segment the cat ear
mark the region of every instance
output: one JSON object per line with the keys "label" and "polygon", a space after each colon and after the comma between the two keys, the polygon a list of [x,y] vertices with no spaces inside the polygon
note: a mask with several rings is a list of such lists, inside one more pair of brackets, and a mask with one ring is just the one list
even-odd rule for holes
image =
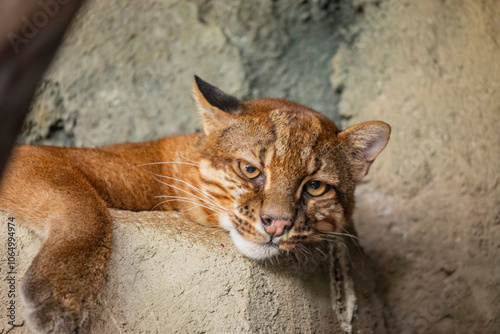
{"label": "cat ear", "polygon": [[236,122],[236,116],[240,111],[241,108],[239,99],[225,93],[216,87],[204,81],[197,76],[194,76],[193,95],[203,122],[205,132],[207,135],[215,130],[223,129]]}
{"label": "cat ear", "polygon": [[354,169],[354,177],[356,182],[359,182],[368,172],[371,165],[380,152],[384,149],[387,144],[390,137],[391,127],[386,123],[379,121],[371,121],[352,126],[338,134],[338,138],[343,142],[344,142],[348,149],[349,158]]}

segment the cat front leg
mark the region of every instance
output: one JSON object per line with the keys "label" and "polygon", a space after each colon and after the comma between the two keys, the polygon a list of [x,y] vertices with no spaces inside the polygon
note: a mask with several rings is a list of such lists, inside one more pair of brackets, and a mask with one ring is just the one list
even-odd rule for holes
{"label": "cat front leg", "polygon": [[64,231],[49,232],[49,236],[34,259],[22,280],[21,287],[21,297],[26,309],[24,316],[26,321],[30,328],[39,333],[88,333],[91,313],[94,307],[96,298],[104,284],[109,261],[111,246],[111,221],[108,215],[102,217],[93,217],[101,226],[98,231],[77,233],[68,230]]}
{"label": "cat front leg", "polygon": [[106,204],[83,174],[64,159],[38,148],[26,148],[16,150],[0,188],[0,209],[14,215],[17,220],[44,238],[42,246],[21,281],[21,298],[26,310],[24,316],[27,325],[36,333],[88,333],[91,314],[98,294],[104,285],[110,258],[112,235],[112,221]]}

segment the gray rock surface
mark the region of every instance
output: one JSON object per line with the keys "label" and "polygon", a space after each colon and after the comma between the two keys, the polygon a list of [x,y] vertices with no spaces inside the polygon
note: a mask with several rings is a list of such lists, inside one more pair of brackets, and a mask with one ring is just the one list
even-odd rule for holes
{"label": "gray rock surface", "polygon": [[496,1],[381,1],[379,7],[368,6],[357,37],[341,48],[332,61],[334,69],[332,80],[334,86],[341,84],[345,86],[338,111],[349,118],[349,124],[374,119],[386,120],[393,127],[391,142],[375,163],[366,181],[358,188],[355,220],[363,248],[379,270],[377,289],[385,305],[386,320],[391,333],[495,333],[500,327],[500,67],[500,27],[499,23],[500,4]]}
{"label": "gray rock surface", "polygon": [[[338,96],[331,88],[329,77],[333,71],[329,61],[340,45],[336,28],[343,20],[336,6],[320,2],[304,3],[283,1],[271,2],[267,0],[249,1],[178,1],[172,0],[137,2],[112,0],[103,2],[93,2],[80,16],[40,90],[39,95],[21,138],[22,142],[78,146],[98,146],[126,141],[142,141],[176,133],[191,132],[200,128],[196,111],[190,95],[193,75],[196,74],[241,98],[279,97],[292,99],[322,111],[333,118],[338,118],[336,111]],[[344,12],[353,11],[348,5]]]}
{"label": "gray rock surface", "polygon": [[[99,297],[97,307],[92,316],[92,333],[320,333],[341,332],[341,327],[332,306],[332,284],[328,259],[324,252],[315,248],[307,249],[307,256],[285,256],[266,263],[245,259],[235,248],[227,233],[218,228],[197,226],[176,212],[144,212],[138,213],[112,210],[114,222],[113,251],[106,287]],[[41,239],[25,228],[16,219],[14,237],[19,250],[14,259],[16,270],[15,299],[2,294],[0,300],[3,306],[15,300],[15,327],[9,326],[2,317],[1,331],[18,334],[30,332],[23,319],[23,306],[19,298],[19,282],[41,245]],[[358,306],[364,316],[353,320],[353,328],[365,331],[384,326],[381,322],[380,307],[375,300],[361,296]],[[2,271],[7,268],[7,256],[1,256],[0,261]],[[0,212],[0,221],[7,222],[9,215]],[[0,240],[2,244],[6,244],[7,234],[2,232]],[[4,280],[1,287],[4,291],[10,285]]]}
{"label": "gray rock surface", "polygon": [[115,1],[94,1],[80,17],[41,89],[21,142],[85,146],[96,146],[124,141],[143,141],[176,132],[188,132],[199,128],[195,108],[190,96],[192,74],[197,74],[237,97],[252,98],[268,96],[289,98],[320,110],[345,126],[367,120],[378,119],[386,121],[393,126],[392,139],[359,189],[355,221],[368,264],[374,267],[378,276],[366,275],[366,265],[353,265],[353,274],[363,297],[382,300],[383,323],[373,330],[385,333],[493,333],[500,328],[500,135],[500,42],[500,6],[496,0],[437,1],[433,0],[331,1],[162,1],[140,2]]}

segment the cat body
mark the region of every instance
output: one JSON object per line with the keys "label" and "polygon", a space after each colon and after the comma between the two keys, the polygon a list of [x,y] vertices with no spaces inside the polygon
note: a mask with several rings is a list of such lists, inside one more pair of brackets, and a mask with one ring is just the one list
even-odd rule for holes
{"label": "cat body", "polygon": [[246,256],[255,259],[264,259],[295,248],[300,244],[328,239],[345,228],[353,213],[355,184],[367,173],[372,162],[388,142],[391,127],[380,121],[366,122],[342,131],[323,115],[303,105],[280,99],[264,99],[241,102],[195,76],[193,94],[204,124],[204,132],[180,136],[173,136],[145,143],[128,143],[93,149],[38,146],[20,146],[15,149],[0,187],[0,210],[9,212],[44,238],[44,243],[24,276],[21,289],[26,311],[25,318],[32,329],[41,333],[88,332],[90,311],[105,280],[111,249],[111,220],[108,207],[136,211],[149,210],[179,210],[196,223],[221,227],[228,230],[237,248]]}

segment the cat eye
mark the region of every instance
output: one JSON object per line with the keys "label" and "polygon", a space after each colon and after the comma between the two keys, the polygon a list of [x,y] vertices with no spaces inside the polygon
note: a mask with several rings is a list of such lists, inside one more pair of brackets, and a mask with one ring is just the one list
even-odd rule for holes
{"label": "cat eye", "polygon": [[259,176],[261,173],[259,169],[255,167],[248,163],[244,162],[240,162],[239,165],[240,170],[243,175],[250,179],[253,179]]}
{"label": "cat eye", "polygon": [[323,182],[315,180],[313,180],[306,183],[305,187],[304,187],[306,192],[310,195],[315,197],[320,196],[327,192],[330,188],[329,185]]}

